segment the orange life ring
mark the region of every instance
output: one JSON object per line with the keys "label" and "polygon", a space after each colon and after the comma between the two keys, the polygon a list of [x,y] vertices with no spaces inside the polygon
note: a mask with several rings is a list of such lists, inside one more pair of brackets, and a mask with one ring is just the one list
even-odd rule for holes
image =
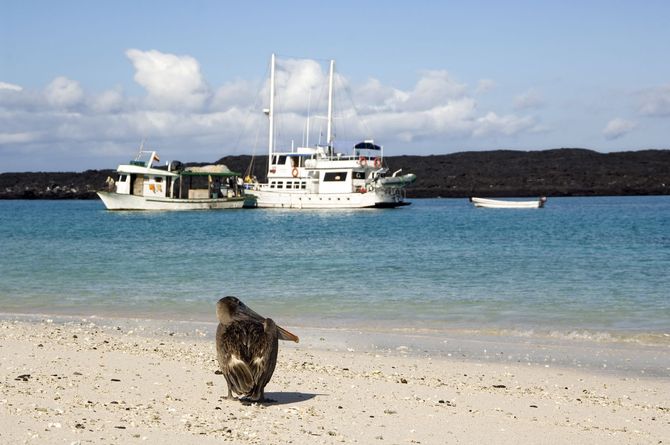
{"label": "orange life ring", "polygon": [[374,160],[374,164],[375,168],[379,168],[381,165],[381,159],[378,157],[377,156]]}
{"label": "orange life ring", "polygon": [[292,170],[292,175],[294,178],[298,177],[298,175],[299,173],[297,168],[295,166]]}
{"label": "orange life ring", "polygon": [[367,158],[365,156],[361,155],[359,158],[359,163],[361,166],[365,166],[367,163]]}

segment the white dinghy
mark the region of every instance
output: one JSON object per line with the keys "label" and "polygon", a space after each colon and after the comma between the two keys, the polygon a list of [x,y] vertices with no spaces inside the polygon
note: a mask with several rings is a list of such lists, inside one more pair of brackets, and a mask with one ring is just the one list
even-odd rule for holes
{"label": "white dinghy", "polygon": [[472,197],[469,199],[475,207],[486,208],[503,208],[518,209],[543,208],[548,198],[544,197],[541,197],[535,200],[503,200]]}

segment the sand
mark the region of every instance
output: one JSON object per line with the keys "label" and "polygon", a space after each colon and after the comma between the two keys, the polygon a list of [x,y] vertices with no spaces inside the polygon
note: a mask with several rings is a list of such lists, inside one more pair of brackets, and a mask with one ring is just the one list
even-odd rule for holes
{"label": "sand", "polygon": [[265,394],[275,403],[247,405],[221,398],[227,393],[225,381],[217,372],[213,338],[214,324],[182,329],[140,320],[115,321],[91,318],[66,321],[45,320],[0,320],[0,443],[131,444],[219,444],[223,442],[261,444],[312,444],[349,443],[372,444],[515,444],[522,443],[565,444],[670,444],[670,377],[622,374],[536,363],[478,361],[424,354],[408,354],[403,347],[365,351],[341,346],[335,331],[329,335],[335,338],[307,337],[299,344],[281,343],[278,366]]}

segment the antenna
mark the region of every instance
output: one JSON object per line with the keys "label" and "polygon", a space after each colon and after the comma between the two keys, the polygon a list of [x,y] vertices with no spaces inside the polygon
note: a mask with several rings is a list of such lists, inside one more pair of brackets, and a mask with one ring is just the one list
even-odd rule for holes
{"label": "antenna", "polygon": [[269,118],[269,135],[268,150],[269,154],[268,161],[268,171],[270,168],[272,156],[274,149],[274,107],[275,85],[275,54],[273,53],[271,57],[271,68],[270,91],[270,106],[266,113]]}
{"label": "antenna", "polygon": [[328,100],[328,110],[327,133],[327,144],[329,148],[332,148],[333,139],[332,136],[332,118],[333,106],[332,102],[333,96],[333,82],[334,64],[334,60],[331,60],[330,63],[329,83]]}
{"label": "antenna", "polygon": [[311,98],[312,92],[311,87],[309,93],[308,108],[307,113],[306,132],[306,136],[305,147],[309,147],[309,142],[310,124],[311,104]]}

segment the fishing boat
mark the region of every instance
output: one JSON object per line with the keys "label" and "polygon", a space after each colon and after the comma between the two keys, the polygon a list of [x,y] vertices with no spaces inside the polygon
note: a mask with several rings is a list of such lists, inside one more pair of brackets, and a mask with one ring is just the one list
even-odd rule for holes
{"label": "fishing boat", "polygon": [[544,197],[541,197],[535,200],[503,200],[472,197],[470,199],[475,207],[488,208],[503,208],[518,209],[543,208],[548,198]]}
{"label": "fishing boat", "polygon": [[159,162],[159,157],[156,151],[145,150],[141,146],[138,155],[128,164],[119,165],[117,169],[118,178],[107,178],[107,190],[96,192],[108,210],[206,210],[242,208],[248,198],[241,184],[240,174],[230,171],[226,166],[221,164],[198,167],[186,167],[179,161],[169,162],[166,167],[161,168],[154,166],[154,162]]}
{"label": "fishing boat", "polygon": [[318,145],[279,150],[275,146],[275,54],[271,58],[270,83],[270,98],[269,109],[264,110],[269,119],[268,169],[266,183],[259,183],[256,179],[248,185],[256,199],[256,206],[262,208],[321,209],[345,209],[397,207],[407,205],[405,188],[416,180],[416,174],[402,174],[401,170],[390,173],[384,162],[383,147],[370,140],[365,140],[352,146],[349,153],[341,153],[336,151],[333,138],[333,89],[334,61],[330,61],[328,96],[327,136],[325,145]]}

